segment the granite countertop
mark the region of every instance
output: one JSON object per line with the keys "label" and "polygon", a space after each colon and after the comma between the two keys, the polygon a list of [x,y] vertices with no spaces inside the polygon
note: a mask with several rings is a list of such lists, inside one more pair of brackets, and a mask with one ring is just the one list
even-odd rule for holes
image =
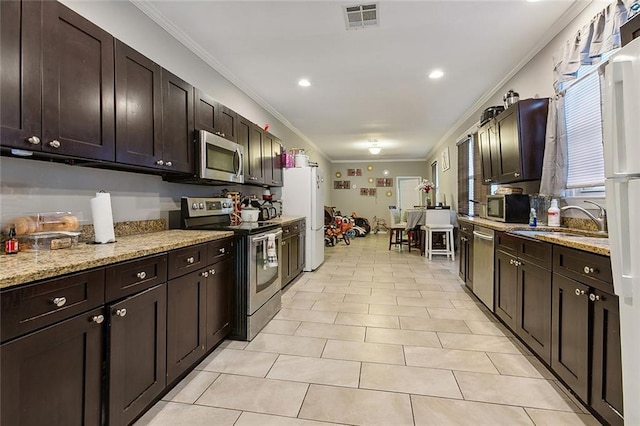
{"label": "granite countertop", "polygon": [[281,217],[270,219],[269,222],[274,222],[279,223],[282,225],[286,225],[305,218],[304,216],[281,216]]}
{"label": "granite countertop", "polygon": [[[458,220],[477,225],[486,227],[494,230],[507,232],[510,231],[553,231],[548,233],[532,234],[528,237],[551,243],[601,255],[610,256],[609,239],[605,237],[597,237],[595,232],[578,229],[562,227],[553,227],[543,226],[532,228],[525,224],[515,224],[498,222],[486,219],[474,217],[458,216]],[[581,235],[566,235],[567,232]]]}
{"label": "granite countertop", "polygon": [[117,242],[110,244],[103,244],[99,245],[79,243],[74,247],[65,249],[34,252],[21,252],[15,255],[0,255],[0,289],[43,279],[111,264],[158,253],[233,236],[233,232],[225,231],[168,230],[159,232],[117,237]]}

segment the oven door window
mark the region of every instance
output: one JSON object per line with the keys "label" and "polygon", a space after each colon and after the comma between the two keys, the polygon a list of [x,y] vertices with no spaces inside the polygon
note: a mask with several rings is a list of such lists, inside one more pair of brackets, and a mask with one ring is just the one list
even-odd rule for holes
{"label": "oven door window", "polygon": [[[256,273],[256,293],[259,293],[267,288],[277,280],[279,267],[270,267],[266,266],[266,261],[267,257],[266,252],[267,243],[262,241],[261,241],[256,244],[256,253],[255,260],[256,264],[254,265]],[[280,244],[279,239],[276,239],[276,247]]]}
{"label": "oven door window", "polygon": [[207,143],[206,148],[206,168],[212,170],[222,171],[230,173],[235,173],[234,167],[235,163],[235,152],[218,146]]}
{"label": "oven door window", "polygon": [[504,205],[504,198],[489,198],[487,202],[487,214],[489,217],[500,218],[504,218],[504,213],[503,209]]}

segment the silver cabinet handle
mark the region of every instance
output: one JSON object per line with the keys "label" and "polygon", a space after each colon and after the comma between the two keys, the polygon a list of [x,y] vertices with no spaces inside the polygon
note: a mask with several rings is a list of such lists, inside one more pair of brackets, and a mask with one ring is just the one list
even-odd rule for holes
{"label": "silver cabinet handle", "polygon": [[216,269],[210,269],[209,272],[211,275],[214,275],[216,271],[214,270]]}
{"label": "silver cabinet handle", "polygon": [[226,251],[225,248],[220,248],[219,251],[219,253],[224,254],[225,254]]}
{"label": "silver cabinet handle", "polygon": [[514,173],[514,177],[517,177],[515,178],[520,177],[520,173]]}
{"label": "silver cabinet handle", "polygon": [[601,297],[592,293],[589,296],[590,301],[594,302],[596,301],[600,301],[601,299]]}
{"label": "silver cabinet handle", "polygon": [[194,257],[190,257],[186,259],[186,262],[189,264],[193,264],[195,261]]}
{"label": "silver cabinet handle", "polygon": [[34,135],[34,136],[27,138],[27,142],[33,145],[37,145],[40,144],[41,141],[40,138]]}
{"label": "silver cabinet handle", "polygon": [[57,297],[52,300],[52,301],[57,307],[61,307],[65,305],[67,301],[66,297]]}
{"label": "silver cabinet handle", "polygon": [[173,165],[171,161],[167,161],[165,164],[166,166],[171,167],[173,166],[171,165]]}
{"label": "silver cabinet handle", "polygon": [[138,272],[136,276],[140,279],[141,279],[141,280],[146,278],[146,272],[142,271],[140,272]]}
{"label": "silver cabinet handle", "polygon": [[50,146],[57,149],[58,148],[60,148],[61,144],[58,140],[53,140],[49,142],[49,146]]}
{"label": "silver cabinet handle", "polygon": [[587,274],[594,273],[594,269],[592,267],[586,266],[585,265],[584,270],[583,268],[585,274]]}
{"label": "silver cabinet handle", "polygon": [[126,308],[124,308],[116,310],[115,314],[118,316],[122,317],[126,316],[127,312]]}
{"label": "silver cabinet handle", "polygon": [[164,165],[164,161],[160,159],[161,160],[157,160],[156,163],[158,165],[162,166]]}
{"label": "silver cabinet handle", "polygon": [[209,276],[209,272],[207,271],[205,271],[201,273],[201,276],[207,278]]}
{"label": "silver cabinet handle", "polygon": [[578,296],[584,295],[585,293],[585,291],[584,290],[576,289],[575,290],[575,294]]}
{"label": "silver cabinet handle", "polygon": [[93,316],[91,320],[96,323],[99,324],[101,324],[104,320],[104,316],[100,314],[101,315]]}

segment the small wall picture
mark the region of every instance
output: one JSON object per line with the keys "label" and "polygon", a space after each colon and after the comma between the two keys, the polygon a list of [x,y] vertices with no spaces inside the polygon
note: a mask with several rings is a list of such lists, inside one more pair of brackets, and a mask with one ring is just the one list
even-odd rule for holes
{"label": "small wall picture", "polygon": [[360,195],[363,196],[368,196],[369,194],[369,188],[361,188],[360,191]]}
{"label": "small wall picture", "polygon": [[347,175],[350,176],[362,176],[362,169],[347,169]]}
{"label": "small wall picture", "polygon": [[449,169],[450,167],[449,149],[447,146],[442,153],[442,170],[445,171]]}
{"label": "small wall picture", "polygon": [[359,168],[355,170],[355,175],[358,176],[362,176],[362,169]]}
{"label": "small wall picture", "polygon": [[377,178],[376,181],[376,186],[379,187],[392,187],[393,185],[393,178]]}
{"label": "small wall picture", "polygon": [[369,192],[368,195],[371,196],[376,196],[377,192],[377,189],[375,188],[369,188]]}
{"label": "small wall picture", "polygon": [[350,189],[351,187],[351,182],[349,181],[334,181],[334,189]]}

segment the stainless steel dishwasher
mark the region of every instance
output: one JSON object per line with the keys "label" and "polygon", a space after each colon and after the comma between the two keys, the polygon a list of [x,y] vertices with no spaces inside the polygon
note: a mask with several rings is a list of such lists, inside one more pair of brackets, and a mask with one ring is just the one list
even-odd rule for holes
{"label": "stainless steel dishwasher", "polygon": [[473,232],[474,237],[473,270],[473,292],[492,312],[494,309],[494,230],[476,225]]}

